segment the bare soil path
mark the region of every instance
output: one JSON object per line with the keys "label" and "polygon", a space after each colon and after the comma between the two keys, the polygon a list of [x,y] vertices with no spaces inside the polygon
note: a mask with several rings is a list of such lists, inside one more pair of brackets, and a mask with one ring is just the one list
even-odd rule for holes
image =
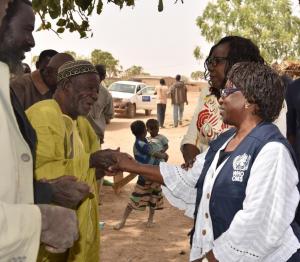
{"label": "bare soil path", "polygon": [[[115,195],[111,187],[103,187],[102,205],[100,207],[100,213],[101,221],[105,221],[104,229],[101,232],[101,248],[100,253],[102,262],[183,262],[188,261],[189,253],[189,238],[187,235],[192,225],[193,221],[183,215],[183,212],[171,207],[169,203],[165,199],[165,209],[157,211],[154,218],[155,224],[153,228],[146,228],[145,224],[148,216],[148,210],[144,212],[133,212],[128,219],[125,227],[121,231],[116,231],[112,228],[119,220],[122,215],[133,187],[136,180],[134,180],[125,186],[119,195]],[[172,128],[172,108],[170,104],[167,105],[165,129],[161,129],[160,132],[169,138],[169,163],[182,164],[183,160],[180,150],[180,142],[187,129],[189,123],[190,123],[199,93],[197,92],[188,92],[189,105],[185,107],[183,121],[183,125],[176,128]],[[131,133],[130,129],[130,125],[132,121],[139,119],[146,121],[149,118],[156,118],[156,112],[152,112],[152,115],[147,117],[142,112],[138,113],[135,119],[115,118],[107,128],[103,148],[113,148],[120,147],[122,151],[132,154],[132,148],[134,141],[134,137]]]}

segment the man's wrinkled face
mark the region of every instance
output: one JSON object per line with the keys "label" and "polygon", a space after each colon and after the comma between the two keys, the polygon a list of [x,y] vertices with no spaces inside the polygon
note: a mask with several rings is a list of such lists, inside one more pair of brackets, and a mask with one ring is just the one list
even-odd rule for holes
{"label": "man's wrinkled face", "polygon": [[69,109],[70,115],[75,120],[79,115],[86,116],[90,111],[94,103],[97,101],[99,88],[99,84],[100,80],[98,75],[93,73],[89,73],[81,75],[75,77],[70,80],[72,84],[72,90],[70,95],[69,93],[69,102],[70,110]]}
{"label": "man's wrinkled face", "polygon": [[11,18],[5,30],[0,42],[0,60],[7,63],[10,67],[12,71],[16,70],[21,64],[21,62],[25,57],[25,52],[30,51],[35,44],[34,39],[32,33],[34,29],[35,17],[33,12],[32,7],[24,3],[19,3],[16,14]]}

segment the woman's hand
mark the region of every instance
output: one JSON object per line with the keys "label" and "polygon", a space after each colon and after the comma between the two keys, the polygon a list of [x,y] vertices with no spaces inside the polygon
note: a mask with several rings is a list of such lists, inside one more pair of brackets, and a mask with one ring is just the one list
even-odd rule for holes
{"label": "woman's hand", "polygon": [[199,153],[200,155],[200,151],[195,145],[189,144],[184,144],[181,149],[182,154],[185,161],[185,163],[187,163],[194,159]]}
{"label": "woman's hand", "polygon": [[218,262],[218,261],[215,257],[212,250],[210,250],[204,257],[197,259],[191,262]]}
{"label": "woman's hand", "polygon": [[209,262],[218,262],[218,261],[215,257],[212,250],[211,250],[205,255],[207,256],[205,256],[208,261]]}
{"label": "woman's hand", "polygon": [[164,160],[166,161],[164,162],[167,162],[169,158],[169,156],[165,151],[164,155],[165,154]]}
{"label": "woman's hand", "polygon": [[193,167],[193,165],[196,160],[196,158],[189,160],[181,165],[181,168],[187,171],[188,169]]}
{"label": "woman's hand", "polygon": [[159,159],[162,159],[166,161],[166,163],[169,157],[167,153],[165,152],[159,151],[161,152],[157,152],[153,154],[153,156]]}
{"label": "woman's hand", "polygon": [[120,152],[118,147],[116,150],[109,149],[101,150],[95,152],[90,155],[90,167],[93,168],[97,168],[107,170],[109,166],[113,165],[116,162],[112,157],[114,153],[119,152]]}
{"label": "woman's hand", "polygon": [[108,171],[112,173],[115,173],[121,171],[126,171],[130,172],[135,170],[135,168],[138,164],[133,157],[126,153],[118,152],[112,152],[112,154],[111,156],[113,160],[115,163],[108,168]]}

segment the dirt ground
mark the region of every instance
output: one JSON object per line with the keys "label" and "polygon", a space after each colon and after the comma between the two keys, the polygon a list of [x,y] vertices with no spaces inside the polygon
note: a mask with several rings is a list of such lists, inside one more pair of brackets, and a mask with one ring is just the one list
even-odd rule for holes
{"label": "dirt ground", "polygon": [[[187,235],[192,226],[193,221],[183,215],[183,212],[171,207],[169,203],[165,200],[164,209],[156,212],[154,218],[155,224],[153,228],[146,228],[145,223],[148,217],[148,211],[140,212],[136,211],[131,214],[128,219],[125,227],[121,231],[116,231],[112,228],[120,219],[123,213],[136,180],[133,180],[123,188],[120,194],[116,196],[111,187],[103,187],[102,204],[100,207],[100,220],[105,222],[104,228],[101,232],[101,251],[100,249],[101,262],[178,262],[188,261],[189,255],[189,238]],[[186,132],[194,111],[199,92],[188,92],[188,98],[189,104],[185,107],[183,119],[183,125],[176,128],[172,128],[172,108],[170,104],[167,105],[165,126],[166,128],[159,131],[169,139],[169,163],[182,164],[183,160],[180,150],[180,142],[183,136]],[[131,122],[138,119],[145,121],[149,118],[156,118],[156,112],[154,111],[151,116],[146,117],[141,110],[134,119],[118,118],[114,118],[107,128],[103,148],[113,148],[120,147],[122,151],[132,154],[132,148],[134,141],[134,136],[132,135],[129,127]]]}

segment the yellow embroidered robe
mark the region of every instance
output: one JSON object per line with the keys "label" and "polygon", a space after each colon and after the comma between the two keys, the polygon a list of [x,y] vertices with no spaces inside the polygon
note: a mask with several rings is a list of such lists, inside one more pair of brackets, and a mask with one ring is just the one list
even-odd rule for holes
{"label": "yellow embroidered robe", "polygon": [[89,158],[91,153],[99,149],[100,144],[94,131],[87,120],[83,117],[79,117],[76,121],[65,115],[61,111],[59,106],[54,99],[41,101],[35,104],[26,111],[27,116],[31,123],[37,134],[37,148],[35,172],[36,179],[53,179],[65,175],[72,175],[77,176],[78,180],[86,182],[91,187],[93,194],[80,205],[77,211],[79,225],[80,239],[65,254],[52,254],[48,252],[42,246],[40,249],[38,261],[57,262],[63,261],[82,262],[95,262],[99,261],[99,257],[100,239],[98,223],[98,204],[97,199],[98,193],[95,175],[95,170],[89,168]]}

